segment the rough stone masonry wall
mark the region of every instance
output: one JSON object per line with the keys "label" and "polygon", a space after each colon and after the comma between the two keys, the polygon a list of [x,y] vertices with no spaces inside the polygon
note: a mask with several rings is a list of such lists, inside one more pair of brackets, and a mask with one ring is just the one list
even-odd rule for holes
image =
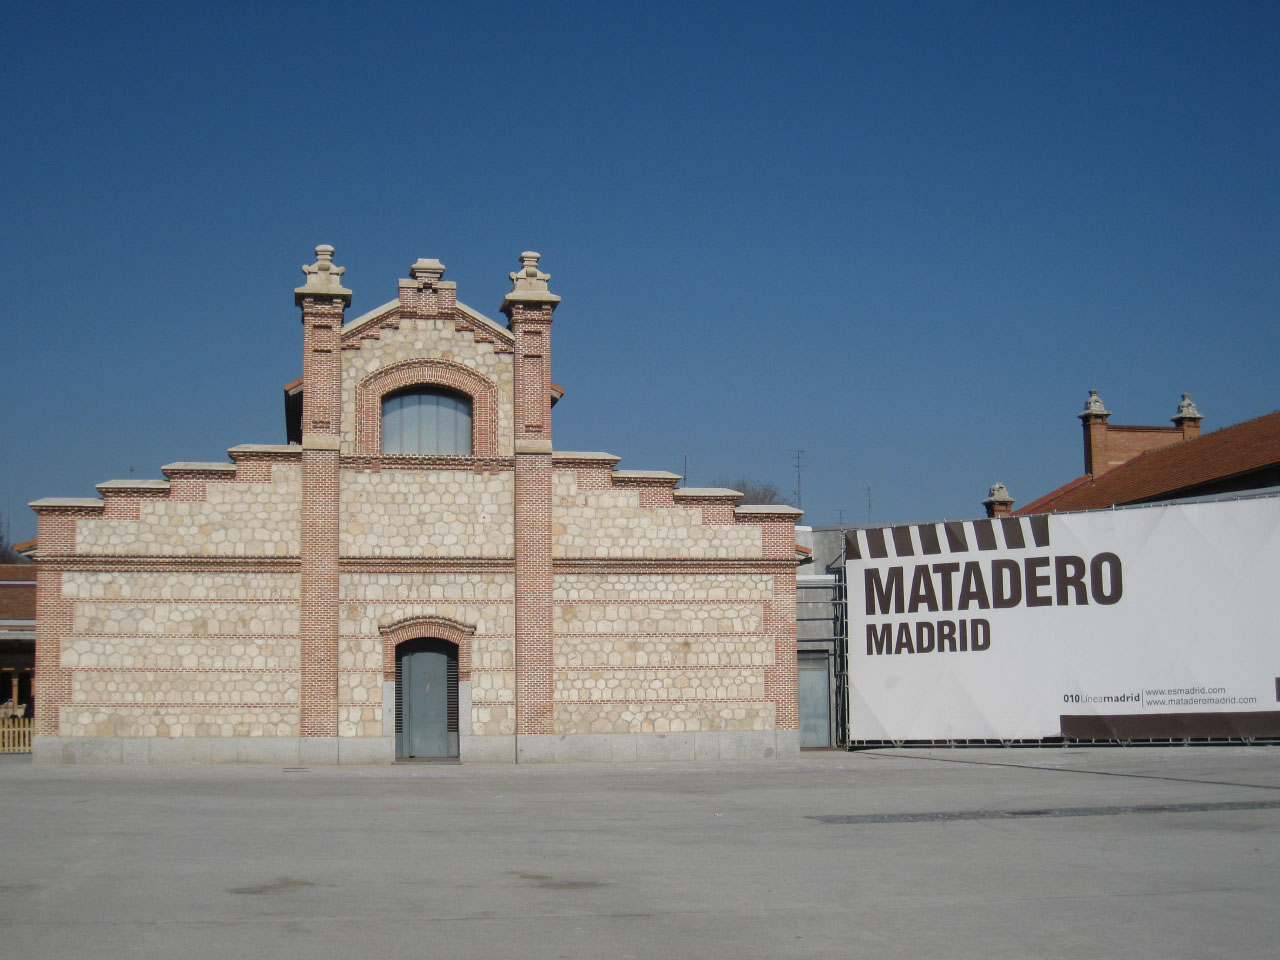
{"label": "rough stone masonry wall", "polygon": [[382,630],[413,617],[440,617],[475,628],[470,647],[470,679],[472,694],[470,734],[480,736],[509,736],[515,732],[514,580],[510,571],[476,569],[466,572],[385,571],[347,572],[341,575],[341,634],[339,648],[339,736],[380,736],[383,730],[382,683],[394,680],[384,646]]}
{"label": "rough stone masonry wall", "polygon": [[383,327],[378,330],[378,339],[361,340],[359,349],[343,350],[342,381],[342,450],[344,454],[357,453],[357,386],[365,378],[394,364],[417,359],[441,359],[454,362],[479,374],[492,383],[496,389],[496,399],[498,456],[509,457],[513,455],[512,424],[513,386],[511,353],[496,352],[492,344],[477,341],[471,332],[455,330],[456,322],[452,317],[401,318],[396,327]]}
{"label": "rough stone masonry wall", "polygon": [[625,734],[772,731],[778,728],[777,708],[766,681],[766,672],[775,666],[776,641],[767,628],[766,613],[775,598],[775,575],[764,571],[714,569],[716,561],[761,560],[763,553],[762,527],[755,524],[704,524],[701,509],[673,506],[640,506],[641,495],[636,489],[578,490],[573,473],[563,471],[556,476],[555,500],[556,557],[586,563],[582,572],[558,572],[554,585],[556,734]]}
{"label": "rough stone masonry wall", "polygon": [[61,596],[72,605],[70,629],[60,640],[60,666],[70,673],[70,702],[59,708],[59,734],[68,737],[274,737],[298,735],[298,575],[284,572],[120,571],[62,572]]}
{"label": "rough stone masonry wall", "polygon": [[695,507],[641,507],[641,493],[637,489],[579,490],[573,471],[557,471],[554,482],[554,554],[556,558],[631,559],[736,559],[760,558],[762,554],[760,526],[728,524],[704,525],[702,510]]}
{"label": "rough stone masonry wall", "polygon": [[199,484],[198,498],[180,499],[173,497],[140,500],[136,519],[106,516],[79,518],[76,524],[75,552],[83,555],[225,557],[296,557],[300,550],[300,516],[301,468],[295,464],[278,463],[271,466],[271,482],[255,482],[210,480]]}
{"label": "rough stone masonry wall", "polygon": [[474,473],[470,470],[383,468],[378,473],[343,469],[340,526],[343,556],[423,558],[430,557],[512,557],[514,546],[512,503],[514,494],[512,474],[508,471]]}
{"label": "rough stone masonry wall", "polygon": [[763,605],[774,598],[771,575],[715,573],[639,573],[635,574],[570,574],[557,576],[555,592],[557,733],[653,733],[775,729],[774,704],[766,699],[764,670],[774,659],[774,640],[763,631]]}

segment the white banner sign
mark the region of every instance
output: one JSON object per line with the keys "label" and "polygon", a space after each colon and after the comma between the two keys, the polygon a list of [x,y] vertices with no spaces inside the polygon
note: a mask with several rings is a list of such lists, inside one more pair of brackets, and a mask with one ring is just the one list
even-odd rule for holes
{"label": "white banner sign", "polygon": [[854,740],[1039,739],[1099,726],[1089,718],[1144,717],[1127,725],[1156,737],[1186,735],[1191,714],[1262,713],[1280,708],[1280,497],[851,531],[847,564],[849,611],[849,737]]}

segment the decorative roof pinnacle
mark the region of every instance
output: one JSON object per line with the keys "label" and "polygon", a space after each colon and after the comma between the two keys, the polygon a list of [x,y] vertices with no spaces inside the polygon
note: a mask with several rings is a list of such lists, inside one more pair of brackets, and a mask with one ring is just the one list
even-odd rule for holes
{"label": "decorative roof pinnacle", "polygon": [[998,481],[989,488],[989,496],[981,502],[984,504],[1011,504],[1016,501],[1010,494],[1004,483]]}
{"label": "decorative roof pinnacle", "polygon": [[436,258],[419,258],[410,268],[410,275],[418,284],[419,288],[436,286],[445,272],[445,266]]}
{"label": "decorative roof pinnacle", "polygon": [[1093,416],[1110,416],[1110,411],[1106,409],[1099,395],[1097,389],[1090,389],[1088,398],[1083,411],[1078,415],[1081,419]]}
{"label": "decorative roof pinnacle", "polygon": [[306,296],[324,295],[342,297],[349,303],[352,291],[342,286],[341,279],[346,267],[336,265],[332,262],[334,247],[327,244],[320,244],[314,249],[318,260],[310,265],[303,265],[302,269],[307,282],[301,287],[295,288],[295,302]]}
{"label": "decorative roof pinnacle", "polygon": [[1181,402],[1179,403],[1176,416],[1173,418],[1173,422],[1177,423],[1183,420],[1199,420],[1203,419],[1203,415],[1199,412],[1195,404],[1190,398],[1190,394],[1183,392]]}
{"label": "decorative roof pinnacle", "polygon": [[512,284],[512,290],[504,298],[501,309],[504,313],[509,312],[511,305],[515,303],[558,303],[562,298],[549,292],[548,283],[552,275],[540,271],[538,265],[541,255],[532,251],[525,251],[520,255],[522,266],[518,271],[509,274]]}

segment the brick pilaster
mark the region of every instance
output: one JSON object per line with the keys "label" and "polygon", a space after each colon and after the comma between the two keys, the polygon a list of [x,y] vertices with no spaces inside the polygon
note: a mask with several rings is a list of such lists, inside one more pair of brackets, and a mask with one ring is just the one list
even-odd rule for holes
{"label": "brick pilaster", "polygon": [[300,596],[300,735],[304,737],[336,737],[338,732],[339,532],[340,487],[339,470],[341,415],[341,329],[351,293],[338,282],[344,269],[332,264],[333,247],[317,246],[317,263],[303,268],[308,282],[295,290],[295,301],[302,311],[304,350]]}
{"label": "brick pilaster", "polygon": [[775,721],[777,730],[798,730],[797,615],[795,561],[795,524],[799,519],[801,511],[789,507],[745,506],[736,509],[736,523],[761,523],[762,558],[787,562],[787,570],[774,573],[772,598],[764,605],[763,616],[765,632],[774,638],[774,661],[765,665],[765,697],[775,703]]}
{"label": "brick pilaster", "polygon": [[551,502],[552,478],[550,454],[517,453],[515,471],[515,606],[516,646],[516,731],[518,735],[554,733],[554,642]]}
{"label": "brick pilaster", "polygon": [[71,634],[73,626],[73,602],[62,597],[62,571],[37,564],[37,593],[36,635],[33,694],[34,700],[34,736],[57,736],[60,731],[60,708],[70,705],[72,690],[70,671],[61,666],[60,658],[62,638]]}
{"label": "brick pilaster", "polygon": [[515,339],[514,364],[515,503],[516,734],[520,736],[554,733],[554,660],[551,406],[550,333],[553,312],[560,298],[548,292],[549,275],[538,272],[538,253],[522,253],[522,270],[510,275],[514,286],[501,305]]}
{"label": "brick pilaster", "polygon": [[52,558],[73,556],[76,551],[76,525],[78,516],[102,516],[102,507],[48,507],[33,504],[37,514],[36,619],[35,657],[33,683],[34,717],[33,732],[35,736],[58,736],[60,732],[60,710],[72,704],[72,672],[61,665],[62,640],[73,632],[74,602],[62,596],[62,570],[41,562]]}

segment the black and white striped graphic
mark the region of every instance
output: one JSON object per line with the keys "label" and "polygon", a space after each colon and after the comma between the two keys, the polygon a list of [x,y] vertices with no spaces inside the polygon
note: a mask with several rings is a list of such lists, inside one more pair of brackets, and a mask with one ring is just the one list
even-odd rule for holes
{"label": "black and white striped graphic", "polygon": [[1003,549],[1012,550],[1047,548],[1050,544],[1048,515],[1041,514],[1024,517],[1010,517],[916,525],[899,525],[845,531],[847,559],[876,560],[988,551]]}

